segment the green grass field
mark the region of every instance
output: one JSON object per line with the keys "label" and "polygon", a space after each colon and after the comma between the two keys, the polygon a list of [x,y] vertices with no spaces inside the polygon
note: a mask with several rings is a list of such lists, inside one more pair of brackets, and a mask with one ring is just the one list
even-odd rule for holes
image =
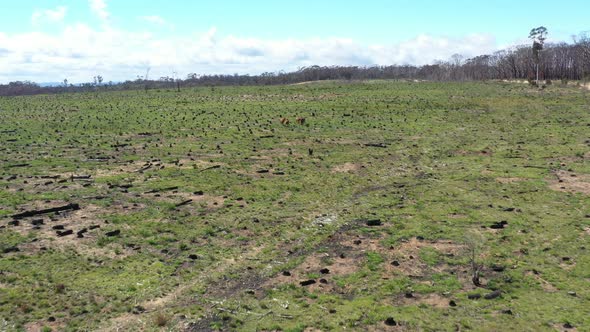
{"label": "green grass field", "polygon": [[[0,331],[160,331],[236,330],[241,331],[440,331],[590,331],[590,94],[577,88],[553,85],[542,91],[514,83],[374,82],[334,82],[264,87],[229,87],[71,94],[0,98]],[[80,208],[13,219],[16,214],[74,204]],[[479,287],[472,280],[475,269],[480,273]]]}

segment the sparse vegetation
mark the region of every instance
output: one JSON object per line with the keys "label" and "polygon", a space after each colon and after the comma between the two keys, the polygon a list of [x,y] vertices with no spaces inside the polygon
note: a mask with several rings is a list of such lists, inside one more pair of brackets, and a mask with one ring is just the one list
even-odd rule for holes
{"label": "sparse vegetation", "polygon": [[110,91],[0,98],[0,275],[0,329],[19,332],[29,329],[131,331],[185,330],[290,331],[321,330],[523,330],[588,329],[590,249],[590,114],[588,93],[571,85],[552,84],[540,91],[523,84],[500,82],[457,82],[338,81],[293,85],[166,89],[142,91]]}

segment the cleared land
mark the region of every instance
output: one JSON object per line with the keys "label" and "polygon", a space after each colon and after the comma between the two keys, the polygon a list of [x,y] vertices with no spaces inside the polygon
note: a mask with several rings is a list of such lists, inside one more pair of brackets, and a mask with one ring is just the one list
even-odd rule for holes
{"label": "cleared land", "polygon": [[[582,331],[590,329],[590,101],[587,90],[553,85],[542,91],[511,83],[358,82],[331,82],[289,86],[202,88],[177,91],[159,90],[0,98],[0,330],[100,330],[105,331],[162,330],[325,331],[485,330]],[[480,286],[473,283],[473,270],[480,270]]]}

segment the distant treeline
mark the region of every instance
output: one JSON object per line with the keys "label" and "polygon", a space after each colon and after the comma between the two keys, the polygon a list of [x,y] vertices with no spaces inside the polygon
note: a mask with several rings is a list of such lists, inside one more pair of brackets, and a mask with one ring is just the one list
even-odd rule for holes
{"label": "distant treeline", "polygon": [[[119,83],[110,83],[102,84],[101,80],[79,85],[64,84],[60,86],[42,87],[31,81],[21,81],[0,85],[0,96],[6,96],[113,90],[162,89],[174,89],[182,87],[248,85],[267,85],[290,84],[310,81],[333,80],[407,79],[443,81],[484,80],[498,79],[503,80],[521,79],[530,80],[535,78],[535,62],[532,47],[523,45],[489,54],[466,59],[459,55],[454,55],[447,61],[438,61],[433,64],[420,66],[406,65],[376,66],[363,67],[355,66],[315,66],[305,67],[293,72],[264,73],[259,75],[207,75],[189,74],[184,80],[165,77],[155,80],[138,79]],[[546,44],[541,53],[539,67],[541,79],[562,80],[590,80],[590,35],[582,33],[572,43]]]}

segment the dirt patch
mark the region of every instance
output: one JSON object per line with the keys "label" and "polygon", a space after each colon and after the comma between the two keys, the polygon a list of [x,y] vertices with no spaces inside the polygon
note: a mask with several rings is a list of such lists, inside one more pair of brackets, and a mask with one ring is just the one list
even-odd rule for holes
{"label": "dirt patch", "polygon": [[435,308],[446,308],[450,307],[449,302],[450,304],[450,299],[435,293],[429,294],[413,294],[413,298],[408,298],[402,297],[404,298],[398,301],[405,305],[412,305],[423,304],[428,305]]}
{"label": "dirt patch", "polygon": [[[142,197],[149,197],[150,199],[173,204],[181,204],[185,202],[187,203],[182,205],[192,206],[193,208],[200,207],[210,210],[215,210],[223,207],[226,200],[225,196],[219,196],[204,194],[200,195],[192,193],[180,192],[174,190],[170,193],[163,192],[151,193],[147,193]],[[245,206],[246,202],[242,201],[241,200],[240,205]]]}
{"label": "dirt patch", "polygon": [[490,156],[494,153],[491,150],[491,149],[486,148],[479,151],[470,151],[461,149],[454,152],[455,155],[466,156]]}
{"label": "dirt patch", "polygon": [[511,177],[499,177],[495,179],[498,182],[504,184],[509,184],[521,182],[526,181],[526,179],[525,178]]}
{"label": "dirt patch", "polygon": [[[476,288],[472,284],[469,272],[464,267],[452,266],[441,262],[431,267],[420,259],[420,251],[424,248],[431,248],[435,250],[441,255],[451,256],[462,255],[466,249],[463,245],[444,240],[432,241],[419,240],[415,238],[402,242],[398,246],[384,247],[380,238],[373,238],[352,233],[342,233],[334,236],[326,246],[321,248],[320,253],[316,251],[306,257],[302,263],[293,269],[280,273],[266,282],[262,288],[276,287],[283,284],[293,284],[298,285],[302,282],[312,280],[316,282],[306,286],[311,291],[326,293],[333,292],[346,293],[346,287],[341,288],[332,281],[335,276],[345,276],[358,271],[367,261],[367,253],[372,252],[378,253],[383,259],[383,265],[382,279],[390,279],[399,276],[407,276],[419,280],[423,279],[428,283],[428,277],[433,273],[448,273],[456,275],[465,290],[470,290]],[[442,307],[449,304],[433,295],[430,297],[426,296],[413,298],[411,302],[421,301],[425,303]],[[482,283],[487,281],[482,277]]]}
{"label": "dirt patch", "polygon": [[349,163],[344,164],[335,166],[332,168],[332,172],[335,173],[353,173],[357,172],[363,168],[364,166],[360,164],[347,162]]}
{"label": "dirt patch", "polygon": [[25,324],[24,328],[26,332],[42,332],[44,327],[50,327],[52,332],[53,331],[62,331],[64,327],[64,324],[56,322],[52,322],[41,321],[37,322],[34,322]]}
{"label": "dirt patch", "polygon": [[315,253],[309,256],[296,268],[289,271],[285,271],[264,283],[262,287],[267,289],[279,286],[285,284],[299,284],[308,280],[317,279],[315,283],[307,286],[310,291],[326,293],[339,292],[345,291],[332,282],[333,276],[344,276],[356,272],[362,263],[362,259],[355,255],[348,255],[341,253],[332,252],[330,253]]}
{"label": "dirt patch", "polygon": [[573,172],[565,171],[560,170],[553,173],[554,178],[548,181],[550,188],[557,191],[573,193],[580,193],[590,195],[590,175],[584,174],[577,174]]}
{"label": "dirt patch", "polygon": [[565,324],[556,324],[558,323],[551,325],[554,327],[555,331],[564,332],[578,332],[579,330],[575,327],[573,326],[569,327],[565,327]]}
{"label": "dirt patch", "polygon": [[[35,237],[29,242],[19,245],[20,254],[31,254],[49,249],[72,250],[87,256],[97,256],[113,258],[120,258],[133,254],[132,249],[115,251],[108,247],[100,247],[96,245],[96,240],[106,232],[107,223],[102,216],[107,214],[118,213],[126,213],[143,209],[143,204],[132,204],[128,205],[116,204],[107,208],[91,204],[82,206],[79,210],[66,211],[58,213],[25,218],[18,221],[18,225],[8,226],[13,230],[27,237],[31,234]],[[64,201],[56,201],[44,202],[37,201],[27,204],[25,210],[47,208],[64,205]]]}

